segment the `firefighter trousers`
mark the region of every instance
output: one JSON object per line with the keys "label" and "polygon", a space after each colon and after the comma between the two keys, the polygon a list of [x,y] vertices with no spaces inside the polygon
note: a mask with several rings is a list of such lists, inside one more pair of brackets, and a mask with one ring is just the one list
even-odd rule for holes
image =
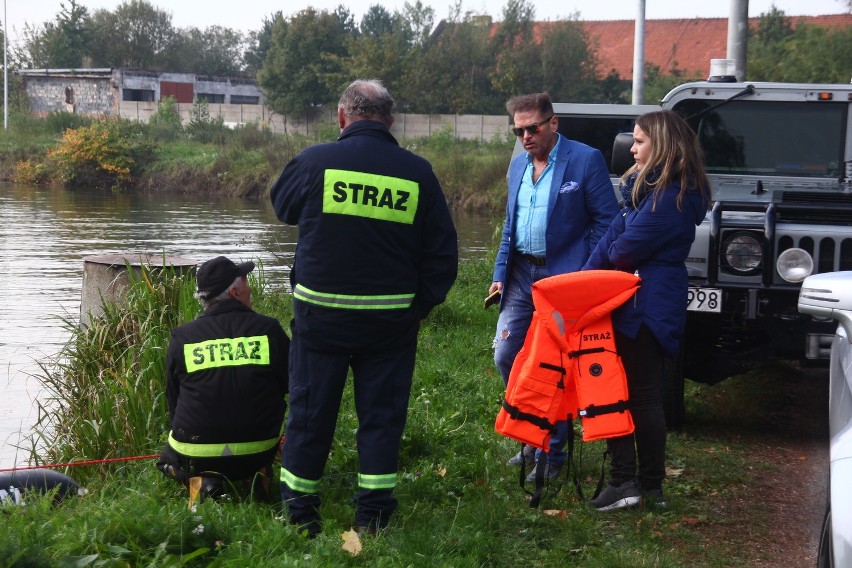
{"label": "firefighter trousers", "polygon": [[281,492],[292,522],[313,531],[318,530],[320,500],[319,485],[331,448],[348,370],[352,368],[355,406],[358,422],[356,441],[359,462],[358,489],[355,499],[355,525],[380,529],[386,525],[397,504],[392,492],[395,486],[401,437],[405,426],[416,353],[416,333],[404,346],[375,353],[363,347],[354,351],[347,351],[338,346],[331,350],[323,350],[305,341],[298,332],[294,331],[290,353],[290,379],[289,414],[286,429],[286,439],[282,449]]}

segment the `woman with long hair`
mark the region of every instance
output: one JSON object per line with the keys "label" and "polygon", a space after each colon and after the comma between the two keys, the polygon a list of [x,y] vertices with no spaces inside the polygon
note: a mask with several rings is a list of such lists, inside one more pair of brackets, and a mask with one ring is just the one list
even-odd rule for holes
{"label": "woman with long hair", "polygon": [[695,135],[684,120],[673,111],[660,110],[637,117],[631,151],[636,162],[622,178],[623,209],[612,222],[607,233],[598,243],[584,269],[613,269],[636,273],[641,277],[641,286],[634,297],[611,313],[617,349],[626,370],[630,409],[635,427],[633,434],[607,440],[611,463],[609,484],[589,503],[598,510],[607,511],[638,505],[643,496],[651,507],[668,508],[662,489],[665,469],[666,426],[661,390],[662,370],[665,357],[677,358],[685,325],[688,283],[685,261],[695,236],[696,226],[702,222],[710,203],[710,185],[703,168],[701,152]]}

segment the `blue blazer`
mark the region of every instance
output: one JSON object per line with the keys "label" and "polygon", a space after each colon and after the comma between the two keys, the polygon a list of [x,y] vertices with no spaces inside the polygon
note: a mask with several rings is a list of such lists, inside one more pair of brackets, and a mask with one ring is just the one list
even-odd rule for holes
{"label": "blue blazer", "polygon": [[[551,275],[576,271],[581,269],[600,238],[604,235],[611,221],[618,212],[618,205],[603,155],[597,150],[586,145],[566,138],[560,134],[559,151],[555,160],[548,204],[546,233],[545,237],[547,266]],[[508,171],[508,198],[501,242],[496,257],[492,281],[505,283],[517,252],[514,247],[517,198],[522,177],[528,163],[528,153],[522,153],[511,161]]]}
{"label": "blue blazer", "polygon": [[635,339],[642,324],[649,328],[667,355],[673,358],[677,356],[681,342],[687,314],[688,275],[685,262],[695,237],[696,229],[706,215],[707,203],[698,191],[686,191],[679,210],[676,201],[680,185],[676,182],[659,191],[655,206],[653,194],[647,195],[635,209],[629,205],[614,219],[604,238],[599,241],[584,269],[615,269],[630,272],[638,272],[642,283],[634,297],[612,313],[613,327],[624,335]]}

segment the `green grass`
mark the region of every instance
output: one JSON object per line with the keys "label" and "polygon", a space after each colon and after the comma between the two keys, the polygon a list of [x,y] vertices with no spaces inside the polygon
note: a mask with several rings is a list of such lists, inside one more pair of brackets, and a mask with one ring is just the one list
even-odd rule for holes
{"label": "green grass", "polygon": [[[130,186],[120,186],[125,191],[175,192],[211,195],[260,197],[267,194],[269,188],[289,160],[310,145],[334,140],[340,132],[332,122],[311,136],[277,134],[254,124],[234,129],[209,125],[205,127],[214,131],[211,137],[199,137],[197,128],[178,128],[172,124],[143,124],[126,121],[122,132],[131,146],[145,149],[144,155],[137,156]],[[487,142],[456,140],[446,131],[427,138],[399,141],[402,145],[430,160],[451,206],[457,210],[502,212],[505,202],[505,176],[514,141],[504,139]],[[90,125],[92,121],[69,113],[52,113],[43,119],[23,114],[13,115],[8,131],[0,132],[0,179],[42,184],[61,184],[60,171],[48,152],[60,145],[61,134],[67,129]],[[81,164],[65,164],[65,174],[68,180],[88,179]],[[28,164],[24,169],[15,166],[22,162]],[[118,188],[107,182],[104,187]]]}
{"label": "green grass", "polygon": [[[350,387],[346,391],[329,463],[321,485],[324,532],[311,542],[284,521],[281,506],[248,502],[203,502],[194,513],[187,509],[187,492],[158,473],[151,460],[65,470],[88,488],[89,493],[52,508],[47,500],[31,497],[26,507],[2,509],[0,527],[0,566],[455,566],[712,567],[748,565],[751,555],[738,537],[744,525],[759,538],[770,537],[760,510],[738,509],[734,515],[726,505],[748,496],[750,478],[772,464],[755,464],[751,450],[757,442],[742,433],[745,423],[725,424],[749,409],[756,424],[760,412],[779,402],[766,377],[730,380],[722,390],[688,383],[689,427],[670,436],[666,489],[672,505],[668,513],[629,511],[601,516],[581,503],[570,483],[545,498],[540,509],[531,509],[518,484],[518,470],[502,465],[518,445],[494,432],[493,428],[503,384],[493,366],[491,345],[497,313],[481,309],[493,258],[463,262],[458,281],[445,304],[435,309],[422,328],[407,427],[402,444],[397,492],[400,505],[386,534],[364,540],[361,555],[352,556],[341,548],[341,534],[352,527],[357,465],[354,432],[357,426]],[[128,309],[111,312],[103,325],[75,335],[56,372],[43,378],[60,406],[45,409],[60,435],[51,440],[44,431],[42,460],[78,460],[151,453],[163,443],[167,420],[162,399],[162,356],[169,326],[193,316],[190,281],[178,278],[161,285],[137,280]],[[261,268],[252,283],[256,310],[277,316],[286,325],[290,317],[289,298],[265,279]],[[582,487],[588,497],[597,483],[604,444],[579,444],[576,455]]]}

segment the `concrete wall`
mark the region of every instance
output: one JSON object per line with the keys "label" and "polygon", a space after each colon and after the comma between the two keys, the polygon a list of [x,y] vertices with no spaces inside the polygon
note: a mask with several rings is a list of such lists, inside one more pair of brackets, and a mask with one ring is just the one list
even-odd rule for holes
{"label": "concrete wall", "polygon": [[114,93],[109,80],[104,78],[97,79],[78,77],[44,77],[37,80],[25,80],[26,93],[29,100],[31,112],[37,115],[43,115],[53,112],[68,112],[89,115],[102,115],[109,114],[109,109],[113,108],[114,102]]}
{"label": "concrete wall", "polygon": [[224,95],[226,103],[230,103],[230,97],[236,95],[250,97],[257,97],[259,101],[263,102],[263,96],[257,85],[249,81],[241,81],[238,79],[203,77],[198,76],[195,80],[195,91],[196,95],[200,93],[219,94]]}
{"label": "concrete wall", "polygon": [[[505,140],[509,135],[509,119],[507,115],[443,115],[397,114],[391,132],[399,139],[406,139],[426,137],[443,132],[449,132],[454,138],[487,141],[496,139]],[[249,123],[258,123],[269,128],[276,133],[313,134],[323,129],[336,128],[336,112],[327,111],[313,118],[303,115],[282,115],[275,113],[263,105],[208,104],[210,115],[214,118],[222,117],[225,123],[231,126]],[[120,101],[120,117],[146,122],[157,109],[158,102],[136,102]],[[178,111],[184,123],[189,121],[193,105],[189,104],[177,104]]]}
{"label": "concrete wall", "polygon": [[395,123],[392,129],[392,133],[399,138],[412,138],[427,137],[439,132],[446,131],[452,134],[455,139],[475,139],[483,141],[489,141],[497,138],[503,141],[509,134],[509,119],[507,115],[500,116],[474,115],[440,115],[400,114],[395,116]]}
{"label": "concrete wall", "polygon": [[[248,81],[204,77],[191,74],[114,70],[90,70],[84,74],[71,71],[61,72],[24,74],[31,112],[40,115],[60,111],[99,116],[114,116],[147,122],[157,110],[158,102],[123,101],[121,89],[149,90],[154,92],[155,101],[160,99],[160,82],[193,83],[195,93],[225,94],[228,102],[231,95],[261,96],[257,86]],[[456,138],[489,141],[496,139],[504,140],[509,137],[509,116],[396,114],[392,132],[399,140],[426,137],[445,132]],[[251,123],[257,123],[270,128],[273,132],[309,135],[325,129],[336,129],[336,108],[314,115],[279,115],[264,105],[210,103],[209,110],[212,118],[221,118],[229,126]],[[179,114],[185,123],[189,121],[193,105],[189,103],[177,104]],[[69,95],[72,102],[65,103]]]}

